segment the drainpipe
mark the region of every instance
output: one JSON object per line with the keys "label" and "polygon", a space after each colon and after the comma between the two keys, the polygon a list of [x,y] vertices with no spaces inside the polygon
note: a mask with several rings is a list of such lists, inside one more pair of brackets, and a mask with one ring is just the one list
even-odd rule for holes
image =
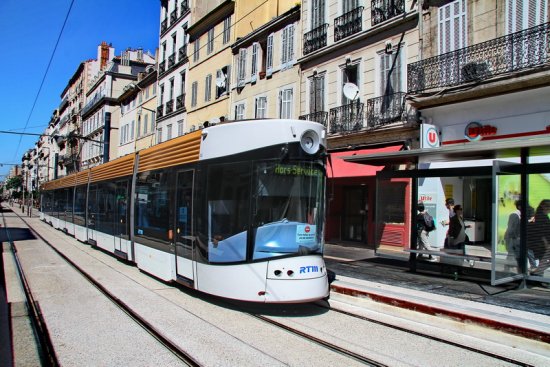
{"label": "drainpipe", "polygon": [[103,148],[103,163],[105,163],[109,162],[109,152],[110,142],[111,120],[111,114],[110,112],[106,112],[104,122],[105,120],[104,129],[104,140],[103,138],[104,143]]}

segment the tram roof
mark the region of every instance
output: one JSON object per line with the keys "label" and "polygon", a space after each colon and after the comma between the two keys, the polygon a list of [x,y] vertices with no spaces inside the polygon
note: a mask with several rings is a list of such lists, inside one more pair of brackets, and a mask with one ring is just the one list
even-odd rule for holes
{"label": "tram roof", "polygon": [[455,144],[436,148],[426,148],[382,153],[347,156],[341,157],[344,161],[363,164],[378,165],[416,163],[420,160],[434,162],[442,162],[472,160],[485,159],[499,159],[517,157],[521,157],[521,148],[528,148],[528,155],[533,156],[550,155],[550,136],[538,137],[496,141],[489,140],[472,143]]}

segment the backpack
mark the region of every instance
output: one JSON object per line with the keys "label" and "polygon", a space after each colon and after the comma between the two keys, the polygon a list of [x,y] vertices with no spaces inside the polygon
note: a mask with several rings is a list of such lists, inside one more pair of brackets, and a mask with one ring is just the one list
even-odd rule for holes
{"label": "backpack", "polygon": [[432,216],[427,212],[426,211],[423,215],[425,230],[428,232],[430,232],[434,230],[435,228],[435,222]]}

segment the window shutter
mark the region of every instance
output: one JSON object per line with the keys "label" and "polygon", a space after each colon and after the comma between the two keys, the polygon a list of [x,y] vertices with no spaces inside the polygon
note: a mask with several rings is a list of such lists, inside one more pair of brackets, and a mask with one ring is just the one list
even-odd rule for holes
{"label": "window shutter", "polygon": [[254,81],[256,80],[258,70],[258,49],[259,44],[257,43],[253,43],[252,50],[252,55],[251,72],[251,76]]}
{"label": "window shutter", "polygon": [[439,54],[443,54],[449,52],[466,47],[467,41],[466,26],[467,22],[466,17],[466,0],[457,0],[439,8],[439,30],[438,34],[439,38]]}
{"label": "window shutter", "polygon": [[273,34],[270,34],[267,38],[266,62],[266,73],[268,76],[272,74],[273,62]]}
{"label": "window shutter", "polygon": [[294,60],[294,26],[293,24],[288,27],[288,57],[287,62],[292,62],[290,61]]}

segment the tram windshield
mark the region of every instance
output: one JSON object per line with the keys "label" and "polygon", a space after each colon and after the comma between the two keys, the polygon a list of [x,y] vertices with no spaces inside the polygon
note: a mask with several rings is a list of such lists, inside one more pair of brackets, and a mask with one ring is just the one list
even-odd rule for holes
{"label": "tram windshield", "polygon": [[314,162],[295,162],[283,164],[279,163],[263,162],[256,166],[255,185],[253,193],[253,216],[254,239],[253,259],[259,259],[294,254],[304,255],[314,253],[322,253],[322,217],[323,213],[324,173],[321,166]]}

